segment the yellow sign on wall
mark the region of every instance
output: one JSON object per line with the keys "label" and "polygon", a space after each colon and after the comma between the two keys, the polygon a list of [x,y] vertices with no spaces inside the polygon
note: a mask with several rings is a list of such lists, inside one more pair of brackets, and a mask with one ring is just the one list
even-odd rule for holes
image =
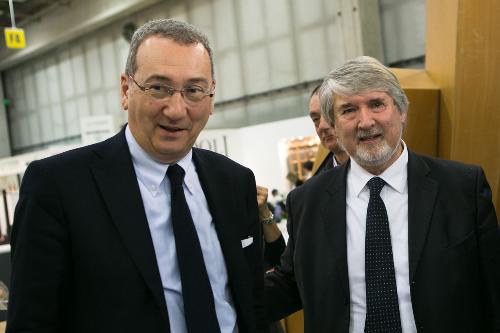
{"label": "yellow sign on wall", "polygon": [[16,49],[25,48],[26,45],[24,31],[23,29],[15,28],[5,28],[4,31],[6,43],[7,47],[10,48]]}

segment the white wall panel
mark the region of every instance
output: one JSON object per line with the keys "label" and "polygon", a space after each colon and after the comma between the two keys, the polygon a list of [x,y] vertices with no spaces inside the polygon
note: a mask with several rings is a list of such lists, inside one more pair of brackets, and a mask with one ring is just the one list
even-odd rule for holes
{"label": "white wall panel", "polygon": [[[50,111],[47,107],[42,107],[39,112],[41,128],[42,141],[47,142],[47,141],[51,141],[54,139],[52,127],[53,127],[52,118]],[[21,145],[24,146],[29,144],[31,143],[26,143],[22,142]]]}
{"label": "white wall panel", "polygon": [[163,18],[167,17],[183,21],[188,21],[187,5],[187,1],[178,0],[176,1],[171,1],[168,7],[168,16],[158,16],[158,18]]}
{"label": "white wall panel", "polygon": [[73,97],[75,93],[75,88],[72,68],[71,67],[71,55],[69,50],[65,50],[61,52],[59,59],[59,74],[61,79],[62,97],[65,99]]}
{"label": "white wall panel", "polygon": [[103,65],[102,66],[103,88],[109,88],[116,87],[116,83],[120,75],[118,69],[115,59],[114,43],[113,42],[112,36],[105,36],[100,39],[100,45],[99,52],[100,59],[99,63]]}
{"label": "white wall panel", "polygon": [[271,82],[269,73],[269,66],[268,62],[267,51],[265,47],[258,47],[246,50],[245,63],[245,85],[247,89],[247,93],[251,94],[271,89]]}
{"label": "white wall panel", "polygon": [[64,111],[66,126],[65,124],[66,135],[70,137],[79,135],[80,131],[80,121],[77,104],[75,100],[69,100],[64,103]]}
{"label": "white wall panel", "polygon": [[388,63],[415,58],[425,54],[425,1],[421,0],[380,0],[381,6],[381,21],[384,39],[386,54],[386,60]]}
{"label": "white wall panel", "polygon": [[10,137],[11,141],[10,143],[14,149],[20,146],[20,142],[19,121],[17,118],[14,118],[10,117],[9,121],[10,133]]}
{"label": "white wall panel", "polygon": [[36,90],[35,81],[35,77],[31,66],[27,65],[23,70],[22,76],[23,76],[24,89],[23,89],[27,104],[26,106],[27,110],[35,110],[37,106]]}
{"label": "white wall panel", "polygon": [[288,119],[296,117],[308,116],[308,110],[309,92],[307,92],[304,97],[304,94],[300,94],[288,95],[282,96],[273,100],[273,120],[277,121],[281,119]]}
{"label": "white wall panel", "polygon": [[327,26],[326,29],[327,42],[326,45],[327,50],[326,51],[329,56],[327,58],[327,67],[331,70],[339,66],[344,63],[344,59],[347,59],[346,52],[346,44],[349,41],[345,41],[342,34],[342,28],[340,25],[340,18],[334,17]]}
{"label": "white wall panel", "polygon": [[61,104],[55,104],[50,107],[50,110],[52,114],[52,122],[53,140],[55,140],[60,139],[65,137],[65,130],[66,124],[64,120],[63,112]]}
{"label": "white wall panel", "polygon": [[262,1],[260,0],[255,0],[253,1],[243,1],[237,2],[240,4],[239,9],[239,19],[240,19],[238,23],[241,27],[241,35],[243,44],[248,45],[254,43],[263,42],[265,39],[266,25],[264,19]]}
{"label": "white wall panel", "polygon": [[11,140],[12,148],[15,149],[21,147],[21,132],[19,128],[19,126],[20,122],[18,118],[12,118],[11,116],[10,121],[10,128]]}
{"label": "white wall panel", "polygon": [[[119,74],[124,73],[125,71],[126,62],[128,54],[129,45],[128,42],[126,42],[124,38],[120,37],[115,37],[114,42],[115,56],[117,60],[117,69]],[[115,79],[119,81],[119,77]]]}
{"label": "white wall panel", "polygon": [[76,103],[79,117],[81,118],[89,116],[91,114],[90,112],[90,108],[89,103],[88,96],[80,96],[80,97],[76,99]]}
{"label": "white wall panel", "polygon": [[41,132],[40,129],[39,118],[38,114],[34,113],[31,113],[28,117],[28,124],[29,130],[31,134],[31,141],[33,144],[37,144],[41,142],[42,142]]}
{"label": "white wall panel", "polygon": [[215,24],[215,37],[217,41],[217,51],[221,52],[228,49],[233,49],[237,47],[236,40],[236,25],[234,12],[232,0],[214,0]]}
{"label": "white wall panel", "polygon": [[100,62],[99,47],[98,42],[96,38],[93,38],[85,42],[85,61],[88,80],[90,90],[101,89],[103,80],[102,74],[102,70]]}
{"label": "white wall panel", "polygon": [[225,123],[230,124],[229,126],[234,127],[238,127],[239,125],[240,124],[248,121],[248,115],[247,110],[243,107],[241,107],[237,106],[232,108],[226,112],[224,113],[224,117]]}
{"label": "white wall panel", "polygon": [[60,82],[57,70],[57,66],[54,59],[52,58],[47,61],[46,76],[46,80],[45,84],[47,85],[49,94],[49,103],[53,105],[58,105],[60,102]]}
{"label": "white wall panel", "polygon": [[35,65],[35,81],[37,96],[37,100],[38,104],[37,107],[45,106],[49,104],[50,102],[48,95],[48,87],[47,82],[44,65],[40,60]]}
{"label": "white wall panel", "polygon": [[24,115],[19,118],[20,121],[19,124],[20,135],[21,133],[20,141],[20,145],[22,146],[30,144],[32,142],[30,129],[29,126],[29,118]]}
{"label": "white wall panel", "polygon": [[242,77],[240,61],[240,57],[236,51],[222,53],[217,57],[218,63],[217,61],[216,77],[218,78],[217,85],[216,100],[225,100],[235,98],[241,96],[242,89],[242,85],[241,81]]}
{"label": "white wall panel", "polygon": [[86,93],[87,89],[87,77],[88,75],[85,62],[85,55],[82,47],[83,46],[79,44],[71,48],[71,63],[72,73],[74,74],[75,94],[80,95]]}
{"label": "white wall panel", "polygon": [[295,11],[296,23],[299,28],[306,27],[310,25],[316,25],[321,24],[322,20],[322,0],[294,0],[292,1]]}
{"label": "white wall panel", "polygon": [[289,0],[274,0],[272,1],[265,1],[265,11],[267,27],[268,28],[267,33],[269,36],[269,38],[281,37],[285,35],[290,35],[291,31],[291,21],[289,4]]}
{"label": "white wall panel", "polygon": [[256,124],[264,122],[268,119],[270,107],[269,102],[267,99],[263,99],[265,100],[260,100],[250,104],[247,106],[248,120],[249,124]]}
{"label": "white wall panel", "polygon": [[117,114],[122,112],[122,108],[120,102],[120,95],[119,90],[114,89],[110,89],[105,92],[106,106],[106,113],[113,114]]}
{"label": "white wall panel", "polygon": [[214,24],[213,20],[214,16],[213,6],[211,1],[203,0],[190,0],[189,3],[189,14],[190,22],[198,27],[207,34],[208,38],[212,43],[213,48],[217,47],[215,37]]}
{"label": "white wall panel", "polygon": [[90,114],[93,115],[102,115],[107,113],[107,109],[106,111],[107,106],[105,98],[104,93],[100,91],[95,91],[97,92],[92,93],[90,97],[90,102],[91,100],[90,106],[91,106],[90,110]]}
{"label": "white wall panel", "polygon": [[298,81],[298,76],[296,72],[295,67],[293,43],[291,38],[275,39],[270,45],[270,52],[271,62],[269,70],[270,70],[273,88],[277,88],[294,84]]}
{"label": "white wall panel", "polygon": [[328,70],[324,71],[327,67],[326,54],[326,46],[324,42],[324,30],[323,26],[318,26],[318,27],[305,30],[301,32],[299,37],[300,43],[301,74],[302,80],[312,80],[320,78],[326,74]]}
{"label": "white wall panel", "polygon": [[19,127],[20,122],[19,118],[14,118],[16,119],[10,119],[11,125],[12,125],[11,129],[12,143],[12,148],[20,147],[21,145],[21,138],[22,132],[20,128]]}

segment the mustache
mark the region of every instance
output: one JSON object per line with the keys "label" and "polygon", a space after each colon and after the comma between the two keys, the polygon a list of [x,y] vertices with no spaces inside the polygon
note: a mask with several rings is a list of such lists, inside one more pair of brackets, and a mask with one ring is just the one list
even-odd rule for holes
{"label": "mustache", "polygon": [[383,130],[380,128],[371,128],[373,129],[365,130],[358,130],[357,135],[356,134],[357,139],[362,139],[379,135],[383,135]]}

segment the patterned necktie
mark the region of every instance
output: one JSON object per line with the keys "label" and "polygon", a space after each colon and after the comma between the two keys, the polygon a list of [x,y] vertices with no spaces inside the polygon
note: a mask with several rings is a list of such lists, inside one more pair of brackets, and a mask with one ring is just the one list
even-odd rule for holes
{"label": "patterned necktie", "polygon": [[171,188],[171,211],[172,221],[177,253],[177,257],[181,280],[184,305],[184,311],[187,329],[189,333],[221,332],[219,326],[216,314],[213,295],[210,283],[205,265],[199,240],[184,193],[183,186],[183,181],[185,172],[179,165],[175,164],[168,167],[167,174],[170,180]]}
{"label": "patterned necktie", "polygon": [[380,192],[386,183],[380,177],[372,177],[367,184],[370,190],[370,197],[367,212],[366,224],[365,255],[366,299],[367,311],[365,325],[365,332],[373,333],[378,332],[390,333],[402,331],[401,327],[396,283],[390,232],[386,208],[380,196]]}

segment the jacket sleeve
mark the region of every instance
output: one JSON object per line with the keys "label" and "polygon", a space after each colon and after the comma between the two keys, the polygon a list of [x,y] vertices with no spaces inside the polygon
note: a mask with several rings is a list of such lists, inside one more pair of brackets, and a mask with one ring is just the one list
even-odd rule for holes
{"label": "jacket sleeve", "polygon": [[280,258],[284,250],[286,245],[282,234],[280,237],[274,241],[269,243],[264,241],[264,261],[266,265],[272,268],[278,266],[280,263]]}
{"label": "jacket sleeve", "polygon": [[267,316],[270,321],[274,321],[279,320],[301,309],[302,305],[294,275],[294,265],[293,261],[294,253],[295,239],[293,217],[293,206],[292,202],[293,192],[287,197],[287,207],[289,212],[288,217],[287,226],[289,237],[285,250],[281,258],[280,266],[274,271],[265,275],[265,290],[266,310]]}
{"label": "jacket sleeve", "polygon": [[32,162],[25,173],[20,192],[19,200],[15,211],[11,243],[12,270],[7,329],[6,333],[29,332],[61,332],[61,327],[65,318],[65,309],[68,308],[67,294],[70,269],[70,255],[69,238],[64,223],[63,212],[56,188],[56,184],[51,178],[48,173],[43,170],[41,162]]}
{"label": "jacket sleeve", "polygon": [[484,327],[479,331],[486,332],[500,332],[500,231],[496,214],[492,201],[491,191],[484,174],[483,170],[479,168],[477,173],[476,182],[477,213],[476,224],[480,257],[481,287],[481,297],[484,308],[481,312],[483,316],[481,323]]}

